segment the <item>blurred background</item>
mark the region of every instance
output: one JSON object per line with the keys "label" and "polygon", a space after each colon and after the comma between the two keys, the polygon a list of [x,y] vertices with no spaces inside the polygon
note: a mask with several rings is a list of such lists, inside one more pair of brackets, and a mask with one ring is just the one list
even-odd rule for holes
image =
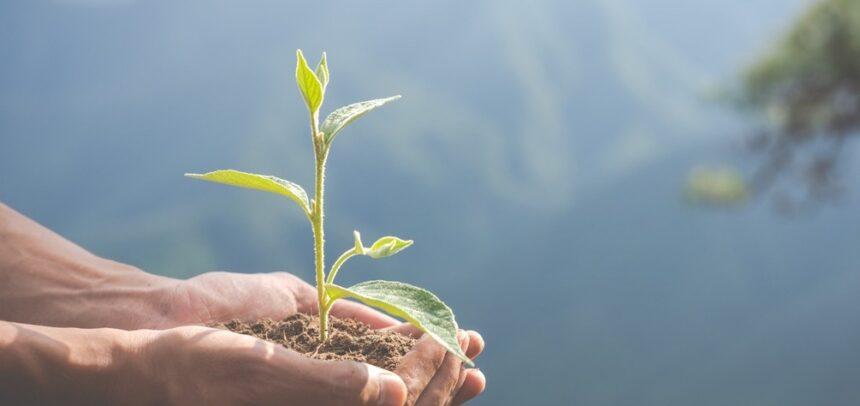
{"label": "blurred background", "polygon": [[312,281],[311,231],[295,205],[276,196],[192,181],[181,174],[227,168],[277,175],[310,187],[314,171],[305,110],[294,81],[295,49],[302,48],[313,64],[327,50],[332,77],[323,111],[361,100],[403,93],[403,99],[366,116],[338,137],[329,162],[327,195],[329,256],[351,245],[354,228],[368,241],[390,233],[416,240],[415,247],[387,261],[355,260],[341,276],[344,284],[375,278],[399,280],[430,288],[455,309],[460,325],[481,331],[489,345],[477,364],[488,376],[488,391],[474,404],[669,405],[848,405],[860,398],[860,185],[856,135],[860,88],[860,2],[785,0],[603,0],[514,2],[479,1],[307,3],[275,1],[32,1],[0,2],[0,200],[98,254],[181,279],[208,271],[266,272],[284,269]]}

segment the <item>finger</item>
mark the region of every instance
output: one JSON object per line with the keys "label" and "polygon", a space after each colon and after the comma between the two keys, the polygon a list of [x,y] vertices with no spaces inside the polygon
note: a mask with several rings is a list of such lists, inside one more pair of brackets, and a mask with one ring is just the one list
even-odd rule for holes
{"label": "finger", "polygon": [[321,405],[339,405],[343,404],[375,406],[380,405],[388,406],[403,405],[407,397],[407,387],[403,380],[395,374],[371,365],[355,362],[311,360],[307,359],[298,369],[292,369],[292,373],[300,372],[296,379],[285,381],[290,387],[283,391],[278,401],[296,402],[296,404]]}
{"label": "finger", "polygon": [[391,327],[385,328],[385,330],[396,332],[400,334],[406,335],[418,339],[423,335],[423,331],[411,324],[407,323],[402,323]]}
{"label": "finger", "polygon": [[[417,401],[416,406],[426,406],[447,405],[455,395],[462,368],[462,361],[451,353],[447,353],[440,367]],[[457,337],[461,348],[468,348],[469,342],[469,335],[461,331]]]}
{"label": "finger", "polygon": [[445,356],[446,350],[438,344],[429,336],[425,336],[418,341],[410,352],[406,354],[395,371],[405,382],[408,392],[406,405],[414,405],[420,395],[436,373],[442,363]]}
{"label": "finger", "polygon": [[486,384],[486,379],[482,371],[475,369],[468,369],[463,385],[454,398],[452,404],[455,405],[459,405],[481,394],[485,390]]}
{"label": "finger", "polygon": [[483,350],[485,346],[485,343],[482,337],[478,332],[471,330],[467,331],[469,338],[469,347],[465,351],[467,356],[471,359],[475,359]]}
{"label": "finger", "polygon": [[350,318],[368,324],[372,329],[378,329],[392,327],[402,323],[391,317],[362,304],[344,300],[338,300],[332,305],[331,314],[339,318]]}
{"label": "finger", "polygon": [[[485,346],[485,343],[482,336],[476,331],[470,330],[466,332],[469,336],[469,347],[464,350],[467,356],[471,359],[475,359],[483,350]],[[423,331],[408,323],[401,323],[391,327],[384,328],[386,330],[395,332],[415,338],[419,338],[423,335]]]}
{"label": "finger", "polygon": [[450,403],[448,404],[453,404],[453,399],[459,392],[463,386],[468,375],[470,370],[468,369],[461,363],[460,371],[457,383],[453,391],[450,395],[449,399]]}

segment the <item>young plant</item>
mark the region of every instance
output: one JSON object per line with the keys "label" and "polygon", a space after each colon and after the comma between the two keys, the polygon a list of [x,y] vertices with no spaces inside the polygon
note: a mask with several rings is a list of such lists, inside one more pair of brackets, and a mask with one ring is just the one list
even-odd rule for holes
{"label": "young plant", "polygon": [[456,335],[458,329],[452,310],[432,293],[421,288],[404,283],[378,280],[360,283],[350,287],[343,287],[335,284],[335,278],[345,262],[355,256],[366,256],[375,259],[391,256],[412,245],[413,241],[391,236],[382,237],[368,247],[363,245],[358,231],[354,231],[354,246],[338,257],[329,271],[325,273],[324,206],[324,186],[326,162],[331,145],[338,133],[349,124],[366,113],[401,97],[397,96],[354,103],[335,110],[319,124],[319,113],[330,77],[325,52],[315,70],[310,68],[301,51],[297,49],[296,81],[309,113],[312,144],[315,157],[315,197],[310,199],[304,189],[295,183],[272,176],[249,173],[232,170],[219,170],[203,174],[186,174],[188,177],[283,195],[298,204],[311,224],[314,239],[315,269],[319,308],[320,337],[323,342],[328,338],[328,316],[334,302],[342,298],[352,298],[406,320],[433,338],[448,350],[468,364],[473,364],[460,349]]}

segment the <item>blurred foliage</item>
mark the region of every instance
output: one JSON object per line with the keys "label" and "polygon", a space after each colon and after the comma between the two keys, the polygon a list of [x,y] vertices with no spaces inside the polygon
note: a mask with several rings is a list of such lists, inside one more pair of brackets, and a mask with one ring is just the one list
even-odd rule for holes
{"label": "blurred foliage", "polygon": [[854,131],[860,126],[860,46],[860,2],[853,0],[827,0],[816,4],[798,20],[789,32],[770,53],[749,68],[743,77],[744,91],[742,101],[751,107],[764,111],[785,136],[800,138],[821,134],[840,135]]}
{"label": "blurred foliage", "polygon": [[[769,188],[782,177],[799,176],[810,202],[837,196],[839,189],[833,178],[837,160],[845,138],[856,133],[860,125],[860,0],[824,0],[812,5],[766,55],[748,68],[742,75],[742,87],[737,99],[739,105],[764,117],[766,122],[764,129],[749,140],[752,149],[764,153],[767,159],[750,180],[751,187],[758,193]],[[783,196],[780,200],[781,207],[786,208],[789,202]]]}
{"label": "blurred foliage", "polygon": [[687,180],[686,191],[687,198],[698,203],[703,203],[721,206],[732,206],[743,202],[747,195],[745,182],[742,176],[738,170],[731,168],[714,168],[700,167],[692,170]]}

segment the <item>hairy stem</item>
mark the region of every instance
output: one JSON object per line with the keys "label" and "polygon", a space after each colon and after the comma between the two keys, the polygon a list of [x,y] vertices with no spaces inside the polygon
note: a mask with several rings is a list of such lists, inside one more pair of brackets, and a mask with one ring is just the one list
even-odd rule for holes
{"label": "hairy stem", "polygon": [[316,284],[317,284],[320,327],[320,338],[322,342],[328,339],[328,314],[327,297],[325,289],[324,222],[324,186],[325,166],[327,155],[322,144],[322,137],[318,130],[318,114],[312,114],[311,121],[311,130],[316,159],[315,184],[315,195],[312,222],[314,241]]}

